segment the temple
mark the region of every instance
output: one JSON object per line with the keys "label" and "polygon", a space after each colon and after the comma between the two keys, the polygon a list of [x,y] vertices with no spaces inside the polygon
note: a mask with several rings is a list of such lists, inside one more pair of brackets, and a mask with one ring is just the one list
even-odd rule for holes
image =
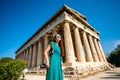
{"label": "temple", "polygon": [[79,13],[71,8],[65,5],[59,10],[44,24],[23,44],[16,52],[16,59],[20,59],[24,60],[28,63],[27,68],[30,69],[38,67],[44,60],[43,55],[43,53],[50,41],[52,40],[52,36],[54,33],[55,32],[59,33],[62,37],[64,44],[65,58],[64,56],[63,63],[63,69],[65,69],[68,67],[72,67],[75,69],[77,66],[79,70],[80,69],[86,69],[90,70],[92,69],[94,71],[93,69],[105,69],[105,67],[108,63],[104,54],[104,52],[101,45],[99,36],[99,32],[94,29],[87,21],[87,18],[83,15]]}

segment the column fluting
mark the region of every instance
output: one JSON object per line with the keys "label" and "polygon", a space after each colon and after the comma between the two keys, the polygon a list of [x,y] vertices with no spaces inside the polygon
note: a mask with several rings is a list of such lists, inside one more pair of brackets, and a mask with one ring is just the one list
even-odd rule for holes
{"label": "column fluting", "polygon": [[64,32],[63,30],[64,34],[64,40],[65,46],[65,50],[66,56],[65,54],[66,58],[66,63],[71,63],[75,62],[75,57],[73,45],[71,34],[69,23],[66,21],[63,26]]}

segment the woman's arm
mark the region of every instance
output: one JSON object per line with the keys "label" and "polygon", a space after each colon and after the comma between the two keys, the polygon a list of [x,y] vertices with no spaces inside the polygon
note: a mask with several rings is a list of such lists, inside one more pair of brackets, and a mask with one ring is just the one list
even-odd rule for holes
{"label": "woman's arm", "polygon": [[44,56],[46,61],[46,67],[49,68],[49,62],[48,53],[51,47],[50,48],[50,43],[45,50],[44,52]]}

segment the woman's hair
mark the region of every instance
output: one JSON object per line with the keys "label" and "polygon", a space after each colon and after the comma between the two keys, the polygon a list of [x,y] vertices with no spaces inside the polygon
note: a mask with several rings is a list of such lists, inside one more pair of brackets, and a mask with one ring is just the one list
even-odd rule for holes
{"label": "woman's hair", "polygon": [[59,36],[61,39],[59,43],[59,45],[61,49],[62,53],[61,56],[64,57],[64,46],[62,38],[59,34],[56,34],[55,36],[54,34],[53,41],[56,42],[56,38]]}
{"label": "woman's hair", "polygon": [[58,37],[62,39],[62,37],[58,34],[57,34],[53,36],[53,41],[56,42],[56,38]]}

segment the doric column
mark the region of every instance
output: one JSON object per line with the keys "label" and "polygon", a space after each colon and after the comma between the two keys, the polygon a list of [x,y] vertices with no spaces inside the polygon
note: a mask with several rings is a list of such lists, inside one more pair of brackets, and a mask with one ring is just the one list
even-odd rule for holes
{"label": "doric column", "polygon": [[[48,37],[46,34],[44,37],[44,51],[42,52],[44,52],[47,47],[49,42]],[[44,62],[47,62],[45,60],[44,58]],[[45,53],[43,53],[43,54],[44,54]]]}
{"label": "doric column", "polygon": [[27,57],[26,52],[26,48],[24,53],[25,57],[25,62]]}
{"label": "doric column", "polygon": [[24,49],[23,54],[24,57],[23,58],[24,62],[26,59],[26,51]]}
{"label": "doric column", "polygon": [[93,40],[91,35],[88,35],[88,37],[90,44],[92,54],[93,58],[93,59],[95,62],[99,62],[97,54],[95,47],[93,43]]}
{"label": "doric column", "polygon": [[83,42],[85,47],[86,53],[86,61],[91,62],[93,62],[93,60],[91,52],[88,41],[87,37],[86,32],[83,31],[82,33],[83,35]]}
{"label": "doric column", "polygon": [[33,45],[31,45],[31,57],[30,68],[32,68],[32,64],[33,58]]}
{"label": "doric column", "polygon": [[33,46],[33,50],[32,63],[32,68],[35,67],[36,63],[35,65],[36,61],[36,46],[35,42]]}
{"label": "doric column", "polygon": [[95,44],[96,50],[98,54],[99,61],[102,62],[103,62],[103,60],[101,54],[99,47],[97,43],[97,40],[95,38],[93,39]]}
{"label": "doric column", "polygon": [[25,53],[23,52],[24,53],[20,55],[22,60],[25,60]]}
{"label": "doric column", "polygon": [[22,52],[22,58],[20,53],[19,55],[19,58],[23,60],[24,60],[24,56],[23,58],[24,54]]}
{"label": "doric column", "polygon": [[19,59],[21,59],[21,54],[19,54]]}
{"label": "doric column", "polygon": [[29,52],[29,47],[26,49],[28,50],[27,59],[27,69],[29,66],[29,55],[30,57]]}
{"label": "doric column", "polygon": [[26,61],[28,64],[28,48],[26,48]]}
{"label": "doric column", "polygon": [[49,36],[45,35],[44,40],[44,52],[47,47],[49,42],[48,37]]}
{"label": "doric column", "polygon": [[66,63],[71,63],[75,62],[75,57],[73,45],[71,34],[70,27],[68,22],[65,22],[63,26],[64,30],[64,39],[65,47],[66,59]]}
{"label": "doric column", "polygon": [[103,57],[104,62],[108,63],[104,54],[104,52],[101,45],[100,41],[98,41],[98,44],[101,51],[101,53]]}
{"label": "doric column", "polygon": [[[21,56],[21,54],[20,52],[19,57],[22,61],[23,59]],[[23,57],[23,52],[22,55]]]}
{"label": "doric column", "polygon": [[40,41],[38,42],[38,46],[37,59],[37,66],[38,66],[42,63],[43,59],[43,53],[42,42]]}
{"label": "doric column", "polygon": [[32,46],[29,47],[29,52],[28,63],[28,68],[32,67],[31,66],[31,62],[32,52]]}
{"label": "doric column", "polygon": [[[20,53],[19,55],[19,59],[20,59],[24,60],[24,51],[22,51],[22,54]],[[21,56],[22,55],[22,57],[20,57]]]}
{"label": "doric column", "polygon": [[81,62],[86,62],[84,52],[83,52],[81,39],[78,28],[75,28],[74,31],[75,43],[75,48],[77,56],[78,61]]}

